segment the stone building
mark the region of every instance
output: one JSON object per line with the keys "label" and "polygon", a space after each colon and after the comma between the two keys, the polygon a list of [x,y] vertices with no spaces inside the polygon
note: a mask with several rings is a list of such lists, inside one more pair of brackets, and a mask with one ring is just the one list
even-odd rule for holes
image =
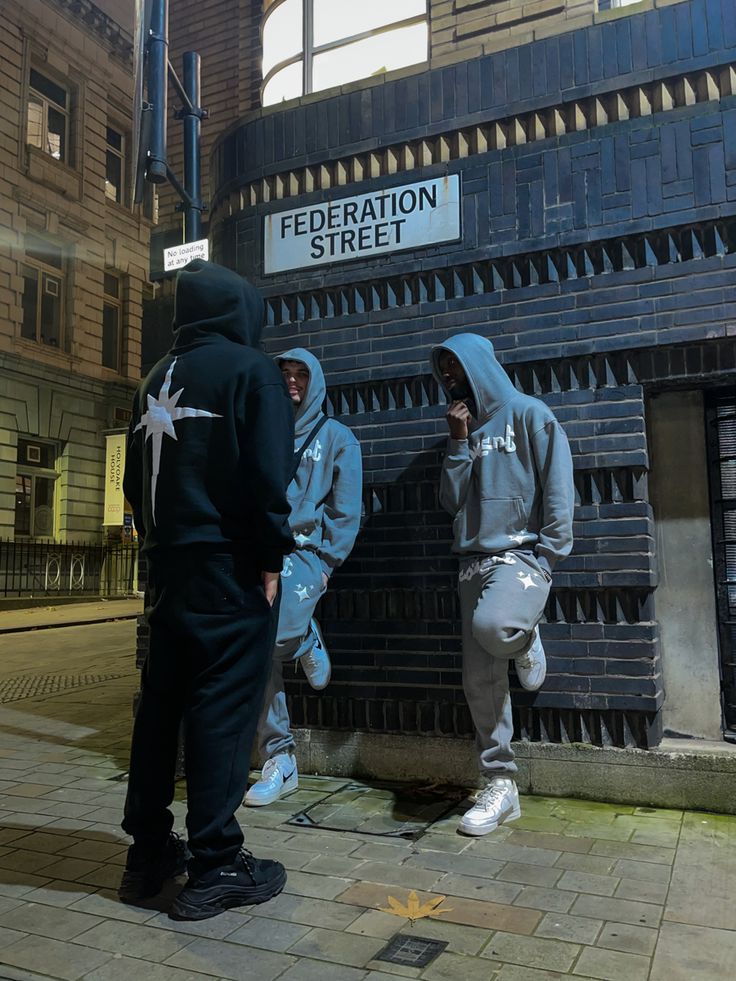
{"label": "stone building", "polygon": [[[65,543],[95,543],[103,539],[103,494],[110,461],[106,459],[106,434],[125,431],[134,387],[140,376],[140,320],[147,279],[151,222],[131,203],[130,158],[133,79],[133,3],[110,0],[3,0],[0,40],[0,211],[3,229],[0,256],[0,539],[6,540],[3,554],[10,563],[12,540],[39,568],[25,568],[25,589],[49,584],[43,543],[54,544],[53,576],[60,572],[59,588],[67,579]],[[116,526],[123,525],[123,510],[118,501]]]}
{"label": "stone building", "polygon": [[[377,770],[402,753],[427,761],[427,772],[448,775],[442,761],[472,730],[460,683],[458,620],[449,522],[436,503],[446,412],[428,367],[428,349],[454,331],[473,329],[490,338],[516,387],[549,403],[568,433],[574,454],[577,498],[575,549],[557,571],[543,630],[551,674],[539,694],[515,693],[517,734],[537,743],[653,748],[668,734],[715,740],[736,739],[736,485],[734,481],[736,398],[736,7],[731,0],[643,0],[633,3],[586,0],[408,0],[359,6],[319,0],[181,1],[171,25],[173,51],[194,47],[202,54],[210,237],[215,258],[254,280],[268,300],[267,350],[275,352],[298,343],[311,349],[326,367],[329,407],[361,438],[365,465],[365,523],[355,550],[323,600],[322,621],[334,661],[332,684],[317,696],[296,673],[290,681],[291,712],[314,770],[358,765]],[[441,228],[414,212],[422,191],[444,203]],[[377,231],[379,205],[404,226]]]}

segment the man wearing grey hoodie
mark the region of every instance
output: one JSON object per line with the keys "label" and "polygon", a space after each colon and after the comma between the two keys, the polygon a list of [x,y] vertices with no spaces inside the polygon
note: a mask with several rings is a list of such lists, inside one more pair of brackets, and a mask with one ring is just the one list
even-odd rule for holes
{"label": "man wearing grey hoodie", "polygon": [[453,517],[453,550],[460,557],[459,588],[462,626],[463,686],[474,723],[483,785],[472,808],[463,815],[459,830],[470,835],[483,835],[520,816],[518,792],[513,778],[517,769],[512,748],[513,724],[507,667],[513,659],[521,686],[533,692],[543,685],[547,665],[538,627],[549,593],[553,567],[571,551],[574,496],[572,461],[567,438],[552,412],[540,400],[518,393],[496,358],[491,342],[476,333],[457,334],[432,351],[432,371],[451,399],[447,417],[450,434],[440,482],[440,503]]}
{"label": "man wearing grey hoodie", "polygon": [[331,665],[319,626],[312,613],[325,591],[332,572],[350,555],[360,526],[362,494],[362,463],[359,443],[348,428],[322,411],[327,388],[320,362],[307,350],[295,347],[276,358],[295,411],[295,473],[286,495],[291,508],[290,523],[296,549],[285,559],[281,574],[282,591],[277,636],[273,654],[272,669],[258,726],[257,743],[263,765],[261,778],[249,789],[244,802],[249,806],[265,806],[298,789],[298,778],[294,739],[291,732],[283,678],[283,661],[298,659],[311,686],[320,691],[330,682]]}

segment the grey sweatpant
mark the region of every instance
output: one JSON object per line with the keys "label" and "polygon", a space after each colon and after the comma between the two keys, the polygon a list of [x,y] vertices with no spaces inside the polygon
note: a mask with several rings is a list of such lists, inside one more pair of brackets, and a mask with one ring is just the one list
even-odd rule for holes
{"label": "grey sweatpant", "polygon": [[514,774],[517,770],[511,745],[513,726],[508,674],[509,661],[527,651],[533,639],[534,629],[542,616],[551,584],[532,553],[510,551],[499,555],[466,557],[461,560],[459,575],[459,590],[462,626],[463,685],[475,728],[481,774],[488,777]]}
{"label": "grey sweatpant", "polygon": [[285,558],[281,576],[282,591],[277,634],[272,660],[271,674],[266,688],[264,703],[257,730],[257,747],[262,763],[280,753],[292,752],[295,744],[291,731],[283,677],[283,662],[298,659],[311,650],[317,638],[309,625],[316,606],[324,592],[321,563],[318,556],[312,551],[300,549]]}

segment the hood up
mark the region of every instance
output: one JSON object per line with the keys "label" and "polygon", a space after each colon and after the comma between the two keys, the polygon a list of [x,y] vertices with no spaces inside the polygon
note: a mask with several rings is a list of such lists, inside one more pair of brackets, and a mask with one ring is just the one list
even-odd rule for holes
{"label": "hood up", "polygon": [[257,289],[237,273],[216,264],[197,259],[191,262],[177,274],[173,328],[175,333],[173,349],[179,349],[218,334],[233,342],[254,348],[258,348],[264,320],[264,303]]}
{"label": "hood up", "polygon": [[501,365],[496,359],[492,343],[480,335],[472,333],[459,333],[431,350],[431,363],[434,376],[444,389],[442,377],[439,367],[439,355],[444,350],[452,352],[461,364],[467,377],[477,409],[476,424],[482,424],[517,393],[515,388]]}
{"label": "hood up", "polygon": [[323,405],[326,394],[326,385],[322,368],[318,360],[307,349],[293,348],[275,357],[277,364],[287,360],[300,362],[306,365],[310,374],[310,378],[305,399],[299,407],[295,417],[295,438],[297,442],[309,433],[323,413]]}

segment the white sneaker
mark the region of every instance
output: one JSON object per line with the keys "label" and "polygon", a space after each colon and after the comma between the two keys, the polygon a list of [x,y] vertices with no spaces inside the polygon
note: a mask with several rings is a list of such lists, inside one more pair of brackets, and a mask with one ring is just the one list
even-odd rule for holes
{"label": "white sneaker", "polygon": [[299,659],[311,687],[316,690],[324,689],[329,683],[331,676],[331,663],[317,619],[311,618],[310,627],[316,638],[314,648]]}
{"label": "white sneaker", "polygon": [[248,806],[262,806],[267,805],[297,790],[298,786],[298,777],[297,766],[295,758],[287,753],[277,755],[270,759],[264,764],[260,779],[250,787],[243,802]]}
{"label": "white sneaker", "polygon": [[525,654],[515,659],[516,672],[521,686],[528,691],[537,691],[542,685],[546,676],[546,658],[538,628],[535,627],[534,638],[530,647]]}
{"label": "white sneaker", "polygon": [[510,778],[495,777],[478,793],[474,805],[461,818],[459,829],[464,835],[481,836],[496,830],[502,823],[518,819],[521,815],[518,793],[515,782]]}

